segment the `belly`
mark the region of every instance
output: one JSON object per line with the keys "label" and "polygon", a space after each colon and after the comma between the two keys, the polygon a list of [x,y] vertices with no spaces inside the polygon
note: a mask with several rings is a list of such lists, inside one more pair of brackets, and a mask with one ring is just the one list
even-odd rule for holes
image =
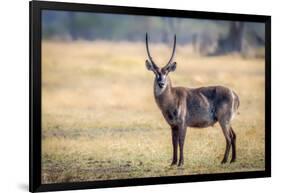
{"label": "belly", "polygon": [[187,114],[186,121],[186,125],[190,127],[203,128],[207,127],[212,126],[217,122],[217,120],[213,112],[208,110],[202,110],[199,114],[199,112],[194,113],[194,114],[192,113],[188,115]]}
{"label": "belly", "polygon": [[218,121],[214,120],[197,120],[199,121],[188,122],[187,125],[188,127],[201,128],[205,128],[211,126],[212,126]]}

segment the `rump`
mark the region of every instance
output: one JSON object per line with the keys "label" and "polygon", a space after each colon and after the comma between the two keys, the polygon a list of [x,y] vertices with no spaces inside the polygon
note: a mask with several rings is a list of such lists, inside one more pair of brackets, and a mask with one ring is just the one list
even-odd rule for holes
{"label": "rump", "polygon": [[238,95],[232,90],[226,87],[219,86],[217,87],[216,88],[216,94],[215,103],[217,119],[220,120],[224,119],[226,121],[230,121],[234,118],[236,114],[240,103]]}
{"label": "rump", "polygon": [[237,94],[233,91],[232,91],[234,95],[234,108],[237,113],[237,111],[240,105],[240,100]]}

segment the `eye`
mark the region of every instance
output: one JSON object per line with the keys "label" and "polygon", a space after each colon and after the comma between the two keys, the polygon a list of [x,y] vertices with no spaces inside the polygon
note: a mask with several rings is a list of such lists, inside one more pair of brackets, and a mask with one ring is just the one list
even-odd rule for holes
{"label": "eye", "polygon": [[161,74],[157,73],[156,72],[156,77],[158,80],[161,76]]}

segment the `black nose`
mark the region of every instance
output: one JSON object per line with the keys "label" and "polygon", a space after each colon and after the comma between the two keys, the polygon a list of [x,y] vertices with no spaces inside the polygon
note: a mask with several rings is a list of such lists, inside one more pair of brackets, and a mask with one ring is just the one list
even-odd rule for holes
{"label": "black nose", "polygon": [[160,74],[157,78],[158,83],[159,82],[162,82],[163,80],[163,78]]}
{"label": "black nose", "polygon": [[161,82],[162,80],[163,79],[159,77],[158,79],[157,77],[157,82]]}

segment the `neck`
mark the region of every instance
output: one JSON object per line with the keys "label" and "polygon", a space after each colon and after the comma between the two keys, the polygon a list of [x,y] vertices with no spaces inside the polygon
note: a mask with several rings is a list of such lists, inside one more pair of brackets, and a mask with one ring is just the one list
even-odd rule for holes
{"label": "neck", "polygon": [[166,84],[161,88],[158,84],[156,80],[154,82],[154,93],[155,97],[159,97],[169,93],[171,92],[171,87],[172,87],[170,78],[169,77],[165,77],[167,78]]}

